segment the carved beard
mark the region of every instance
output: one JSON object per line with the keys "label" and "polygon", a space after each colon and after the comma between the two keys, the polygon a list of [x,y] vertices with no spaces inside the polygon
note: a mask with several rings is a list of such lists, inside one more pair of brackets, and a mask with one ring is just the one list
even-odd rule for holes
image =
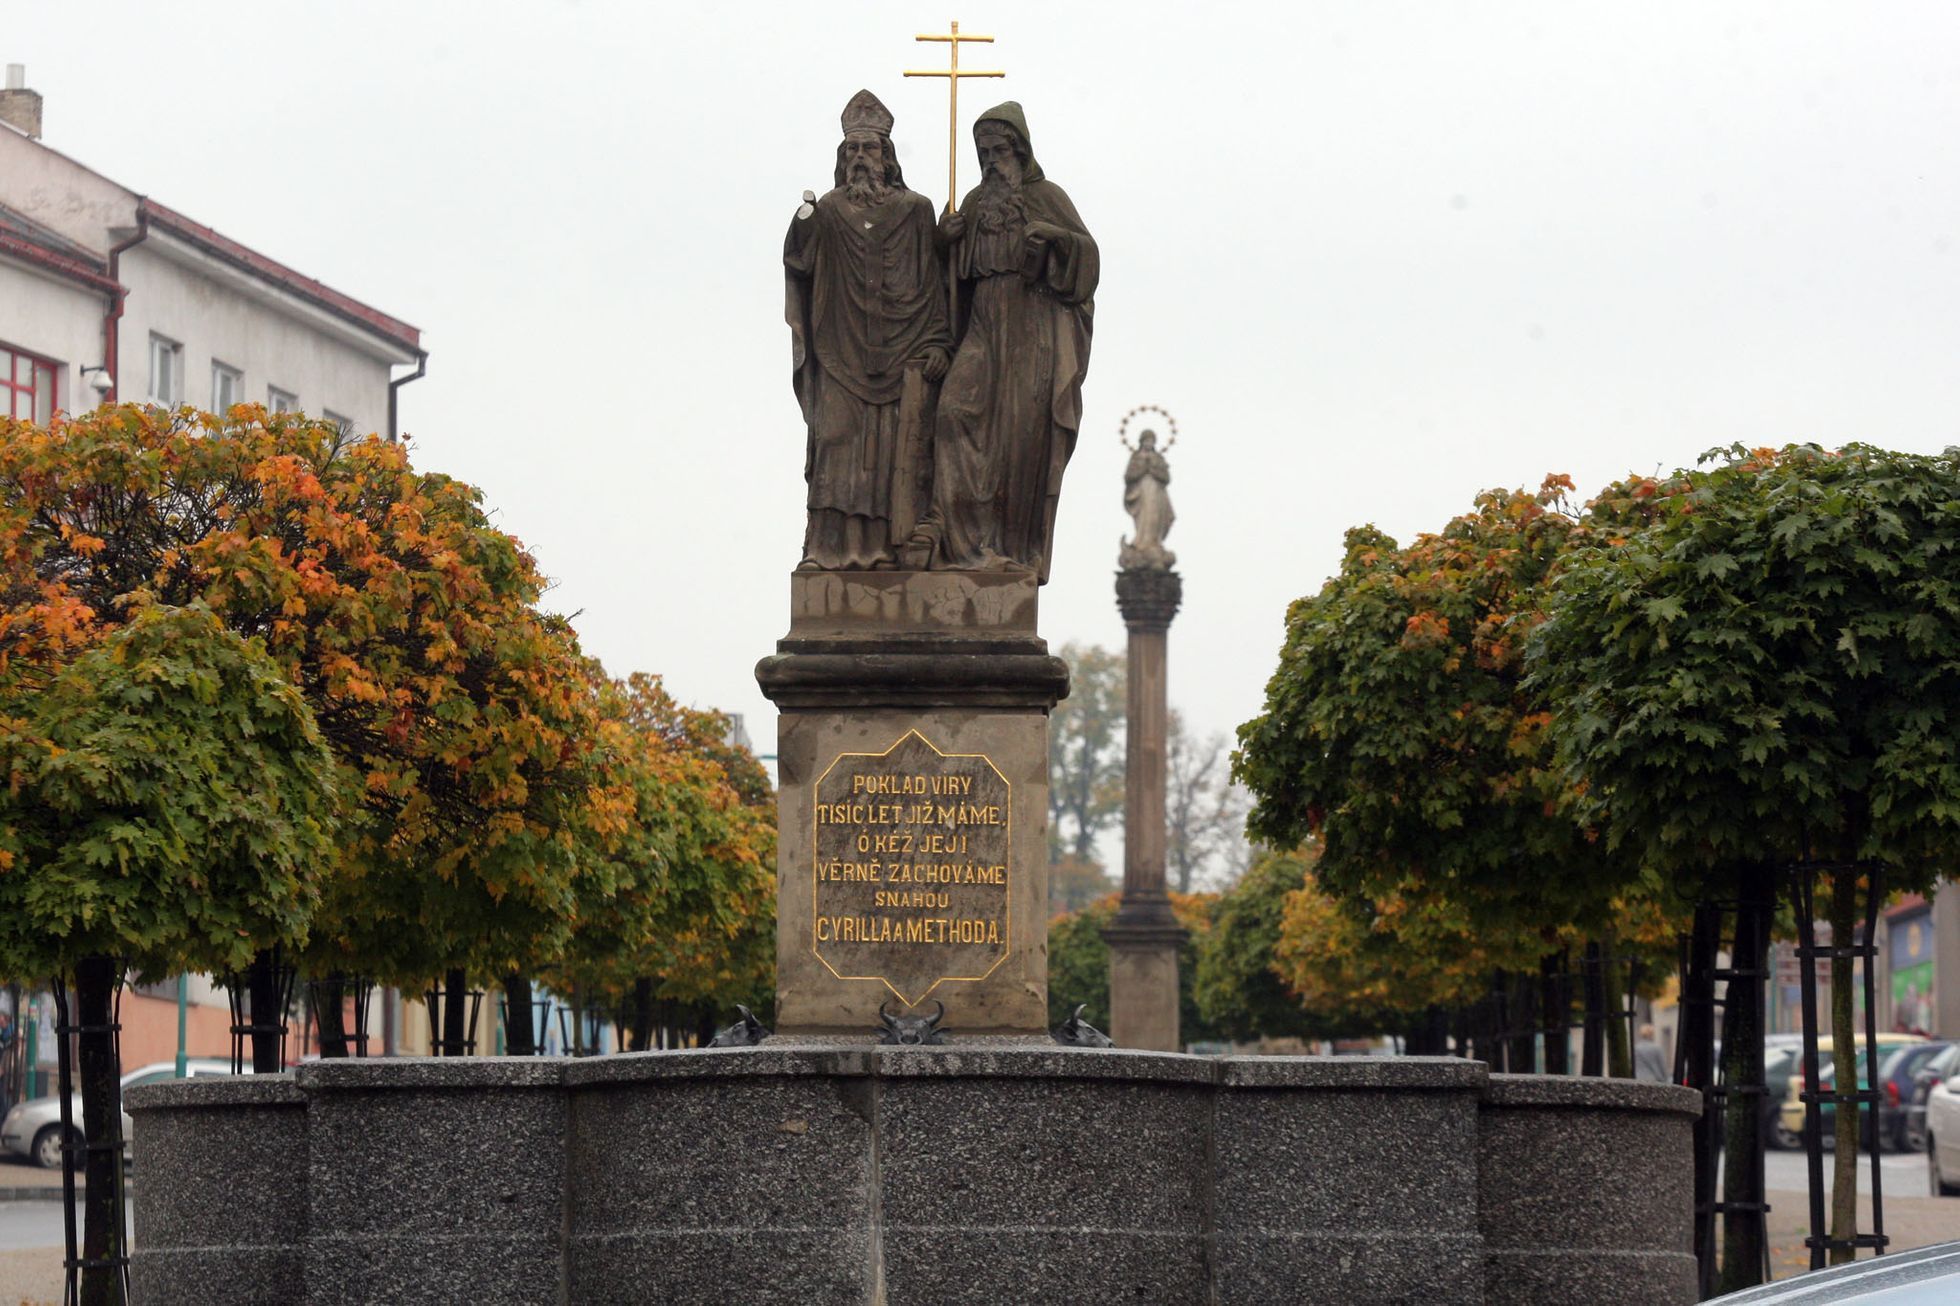
{"label": "carved beard", "polygon": [[990,168],[983,179],[975,204],[975,217],[980,232],[993,233],[1018,229],[1026,220],[1026,206],[1017,186],[1011,184],[998,172]]}
{"label": "carved beard", "polygon": [[865,162],[855,161],[849,165],[846,178],[845,193],[852,203],[862,206],[872,206],[883,203],[891,193],[891,186]]}

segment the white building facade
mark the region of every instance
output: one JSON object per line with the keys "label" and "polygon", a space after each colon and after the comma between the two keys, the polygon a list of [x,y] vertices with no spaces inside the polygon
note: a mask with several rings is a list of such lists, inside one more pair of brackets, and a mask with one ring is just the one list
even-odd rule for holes
{"label": "white building facade", "polygon": [[[0,415],[47,420],[56,411],[82,411],[106,400],[193,406],[218,412],[244,401],[331,418],[354,432],[396,436],[398,389],[423,374],[425,358],[418,329],[279,263],[156,201],[127,189],[39,142],[39,96],[0,115]],[[25,96],[18,68],[10,68],[7,97]]]}

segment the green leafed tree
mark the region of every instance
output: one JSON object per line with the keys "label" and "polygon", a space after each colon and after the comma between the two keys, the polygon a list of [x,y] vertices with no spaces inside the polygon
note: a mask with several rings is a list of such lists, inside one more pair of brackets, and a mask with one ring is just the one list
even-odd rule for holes
{"label": "green leafed tree", "polygon": [[1309,857],[1296,851],[1263,855],[1213,906],[1211,927],[1197,951],[1193,982],[1196,1007],[1208,1025],[1225,1037],[1241,1042],[1266,1037],[1309,1037],[1350,1030],[1333,1028],[1338,1022],[1315,1019],[1285,983],[1277,966],[1277,953],[1289,897],[1305,887]]}
{"label": "green leafed tree", "polygon": [[[1109,1026],[1110,951],[1103,935],[1116,914],[1118,896],[1111,893],[1075,912],[1055,916],[1048,927],[1050,1027],[1064,1023],[1078,1004],[1087,1004],[1082,1018],[1107,1033]],[[1180,1037],[1186,1043],[1214,1040],[1221,1035],[1197,1007],[1194,986],[1199,956],[1211,927],[1211,915],[1217,895],[1171,893],[1172,913],[1188,933],[1179,953]]]}
{"label": "green leafed tree", "polygon": [[[261,946],[304,943],[332,847],[335,769],[305,701],[258,644],[227,630],[207,608],[147,607],[49,680],[0,679],[0,758],[10,782],[0,789],[0,952],[10,973],[73,977],[72,1020],[79,1025],[79,1078],[87,1133],[85,1258],[124,1254],[115,1169],[120,1163],[120,1071],[108,1027],[118,972],[125,966],[148,973],[239,970]],[[93,1268],[84,1274],[83,1302],[120,1301],[114,1274]]]}
{"label": "green leafed tree", "polygon": [[[1594,511],[1606,522],[1567,564],[1551,614],[1531,648],[1534,684],[1558,706],[1553,736],[1567,776],[1584,781],[1589,816],[1611,845],[1672,876],[1692,898],[1772,891],[1783,868],[1802,860],[1882,870],[1886,890],[1924,887],[1950,856],[1960,825],[1960,454],[1912,455],[1856,444],[1837,451],[1794,444],[1777,450],[1718,450],[1696,471],[1620,485]],[[1857,1112],[1840,1111],[1832,1236],[1846,1235],[1855,1217]],[[1854,936],[1861,873],[1829,877],[1829,915],[1839,940]],[[1841,960],[1833,972],[1833,1033],[1843,1046],[1851,1039],[1851,965]],[[1758,1258],[1732,1225],[1724,1259],[1747,1281]],[[1761,1043],[1731,1030],[1724,1052]],[[1752,1129],[1739,1098],[1730,1129]],[[1766,937],[1744,949],[1760,968]],[[1632,526],[1626,504],[1643,505]]]}

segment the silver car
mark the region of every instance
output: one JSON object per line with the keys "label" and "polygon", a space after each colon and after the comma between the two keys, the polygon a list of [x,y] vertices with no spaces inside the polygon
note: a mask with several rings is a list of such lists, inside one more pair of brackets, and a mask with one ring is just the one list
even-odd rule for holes
{"label": "silver car", "polygon": [[[0,1146],[46,1168],[57,1169],[62,1165],[59,1098],[53,1094],[17,1103],[0,1122]],[[166,1081],[176,1077],[175,1062],[151,1064],[124,1074],[120,1082],[124,1091],[136,1085]],[[193,1059],[187,1062],[186,1073],[188,1077],[230,1076],[231,1062],[217,1059]],[[78,1092],[71,1095],[71,1119],[77,1131],[85,1127],[81,1097]],[[131,1117],[123,1113],[123,1137],[128,1139],[132,1128]]]}
{"label": "silver car", "polygon": [[1960,1299],[1960,1242],[1949,1242],[1856,1262],[1711,1299],[1702,1306],[1832,1306],[1839,1303],[1860,1306],[1950,1306]]}

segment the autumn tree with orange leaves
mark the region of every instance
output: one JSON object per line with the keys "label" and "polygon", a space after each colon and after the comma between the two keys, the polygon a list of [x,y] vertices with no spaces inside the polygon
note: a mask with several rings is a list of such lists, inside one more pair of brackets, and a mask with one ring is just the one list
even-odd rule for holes
{"label": "autumn tree with orange leaves", "polygon": [[[590,670],[599,704],[598,747],[605,757],[603,792],[594,795],[607,814],[583,830],[579,855],[586,861],[573,930],[560,954],[539,968],[540,976],[581,1011],[590,1007],[620,1012],[622,1031],[636,1050],[647,1046],[659,1012],[686,1009],[696,1014],[687,1024],[699,1029],[739,1000],[755,1008],[773,988],[775,876],[773,802],[767,775],[747,750],[728,742],[727,718],[676,704],[656,677],[636,673],[623,681],[608,680],[594,665]],[[529,976],[513,973],[506,981],[507,1004],[512,1011],[529,998]]]}
{"label": "autumn tree with orange leaves", "polygon": [[[1550,1065],[1563,1068],[1565,1002],[1552,980],[1573,929],[1589,940],[1611,939],[1618,900],[1648,888],[1637,865],[1611,856],[1569,812],[1572,783],[1553,762],[1547,705],[1524,687],[1524,646],[1564,552],[1588,529],[1569,500],[1570,478],[1553,475],[1536,492],[1496,490],[1479,495],[1473,510],[1405,547],[1371,526],[1348,531],[1342,569],[1319,593],[1295,602],[1263,714],[1241,728],[1235,774],[1257,797],[1248,833],[1276,848],[1318,842],[1317,886],[1359,918],[1368,939],[1405,934],[1379,926],[1402,908],[1480,938],[1511,940],[1492,955],[1539,970]],[[1597,1031],[1608,994],[1591,993]],[[1589,1061],[1597,1069],[1602,1037],[1588,1042]]]}
{"label": "autumn tree with orange leaves", "polygon": [[[399,984],[500,977],[557,964],[580,931],[647,899],[635,945],[657,938],[676,983],[709,985],[735,967],[753,982],[755,920],[765,914],[768,820],[734,794],[768,784],[727,745],[654,748],[658,733],[621,724],[646,715],[686,716],[645,689],[612,687],[582,655],[569,625],[540,611],[543,576],[519,542],[492,526],[474,488],[412,467],[404,445],[342,436],[336,426],[242,405],[223,417],[122,406],[35,425],[0,419],[0,715],[13,729],[101,691],[119,662],[101,656],[156,613],[200,612],[212,638],[182,643],[175,674],[194,687],[221,683],[202,663],[258,668],[236,682],[284,687],[251,703],[198,687],[210,730],[241,729],[290,702],[304,726],[258,743],[305,739],[321,760],[319,830],[303,857],[262,839],[265,864],[304,888],[288,909],[268,917],[240,877],[209,874],[218,843],[161,836],[146,846],[173,852],[149,880],[208,884],[217,901],[156,892],[125,905],[152,918],[96,932],[130,962],[237,968],[245,956],[254,1024],[284,1019],[277,974],[282,954],[316,976],[361,975]],[[48,805],[31,796],[0,813],[5,889],[39,902],[67,875],[80,895],[130,896],[129,856],[56,863],[37,853],[32,817]],[[142,781],[146,764],[205,745],[181,720],[125,713],[111,741],[91,743],[96,794],[119,793]],[[235,808],[223,829],[251,831],[255,812],[210,769],[210,795],[180,766],[170,811]],[[10,754],[15,799],[49,776],[79,794],[48,748]],[[167,948],[215,919],[239,923],[224,950]],[[255,1069],[278,1070],[282,1040],[274,1030],[253,1037]],[[48,954],[22,944],[0,958],[13,973],[33,973]],[[102,816],[78,799],[74,828]],[[142,833],[126,821],[101,846]]]}
{"label": "autumn tree with orange leaves", "polygon": [[[544,582],[528,553],[490,523],[474,488],[412,467],[404,445],[344,438],[333,425],[241,406],[224,418],[122,406],[59,421],[46,428],[10,423],[0,444],[0,556],[8,565],[6,608],[0,612],[0,657],[50,667],[125,620],[137,603],[207,604],[231,630],[258,641],[306,698],[337,761],[342,802],[340,866],[306,956],[310,965],[414,983],[452,965],[485,970],[564,936],[578,870],[572,851],[586,787],[576,765],[592,711],[571,633],[536,610]],[[259,1046],[254,1062],[275,1070],[277,1047]]]}

